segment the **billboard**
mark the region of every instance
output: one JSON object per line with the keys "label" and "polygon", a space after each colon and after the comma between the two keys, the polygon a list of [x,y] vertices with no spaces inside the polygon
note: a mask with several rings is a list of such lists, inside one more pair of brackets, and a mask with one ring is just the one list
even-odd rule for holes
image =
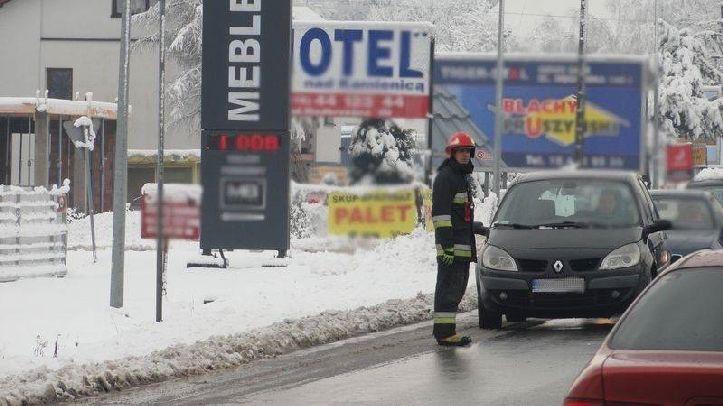
{"label": "billboard", "polygon": [[292,113],[297,116],[401,118],[426,118],[429,111],[429,104],[432,46],[432,25],[423,23],[324,21],[316,22],[298,21],[294,23],[294,39],[292,97]]}
{"label": "billboard", "polygon": [[290,147],[289,124],[290,110],[291,0],[262,0],[248,1],[233,0],[229,1],[204,1],[203,6],[203,57],[201,173],[203,188],[200,244],[202,249],[274,249],[284,253],[289,247],[289,191],[290,187],[289,164]]}
{"label": "billboard", "polygon": [[288,133],[265,133],[251,134],[228,131],[204,131],[203,137],[209,145],[202,152],[202,178],[204,183],[201,243],[202,249],[289,249],[289,170],[290,138]]}
{"label": "billboard", "polygon": [[668,145],[666,150],[667,162],[667,178],[668,182],[679,183],[690,181],[693,177],[693,151],[692,144],[688,143],[684,143],[682,144],[676,144]]}
{"label": "billboard", "polygon": [[374,238],[393,238],[403,234],[411,233],[418,224],[417,200],[414,187],[385,190],[381,188],[377,190],[365,192],[333,192],[328,195],[329,217],[329,234],[339,236]]}
{"label": "billboard", "polygon": [[[505,59],[505,83],[502,106],[504,117],[502,139],[502,167],[525,169],[559,167],[571,163],[574,155],[577,70],[575,57],[511,56]],[[584,167],[635,170],[640,170],[644,164],[642,144],[644,105],[647,80],[644,59],[629,57],[615,59],[592,57],[587,62],[584,161]],[[496,58],[488,55],[456,55],[449,54],[435,57],[433,77],[435,105],[434,120],[459,121],[458,126],[471,129],[479,144],[492,148],[494,144],[496,89]],[[436,153],[443,152],[445,140],[452,134],[443,134],[445,126],[434,124],[433,129],[433,148]],[[438,115],[438,109],[446,110]]]}
{"label": "billboard", "polygon": [[286,130],[289,126],[289,100],[288,96],[290,86],[289,63],[291,51],[290,33],[291,15],[290,0],[258,1],[203,1],[203,51],[201,127],[206,130]]}

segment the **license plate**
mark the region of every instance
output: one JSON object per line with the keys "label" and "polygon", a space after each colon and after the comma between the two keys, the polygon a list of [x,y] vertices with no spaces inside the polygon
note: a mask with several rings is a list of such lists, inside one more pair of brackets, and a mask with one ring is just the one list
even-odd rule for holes
{"label": "license plate", "polygon": [[538,279],[532,280],[532,293],[579,293],[581,294],[585,292],[585,281],[581,278],[562,278],[558,279]]}

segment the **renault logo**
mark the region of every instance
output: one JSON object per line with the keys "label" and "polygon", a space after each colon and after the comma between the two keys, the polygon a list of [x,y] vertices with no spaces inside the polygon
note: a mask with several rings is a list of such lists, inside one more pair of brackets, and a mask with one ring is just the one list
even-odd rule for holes
{"label": "renault logo", "polygon": [[556,273],[561,273],[564,267],[563,263],[559,260],[557,260],[554,264],[553,266]]}

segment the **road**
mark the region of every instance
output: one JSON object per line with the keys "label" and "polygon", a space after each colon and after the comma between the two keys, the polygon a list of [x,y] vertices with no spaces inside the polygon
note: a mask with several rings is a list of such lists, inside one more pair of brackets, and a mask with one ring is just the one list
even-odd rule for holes
{"label": "road", "polygon": [[379,404],[412,405],[466,404],[515,405],[560,405],[573,379],[594,353],[613,325],[609,320],[530,321],[522,324],[508,324],[500,331],[483,331],[476,328],[476,313],[463,315],[458,329],[474,339],[473,345],[467,348],[439,348],[430,338],[431,327],[429,323],[422,323],[382,333],[378,333],[250,364],[237,369],[186,379],[181,379],[85,400],[79,404],[119,405],[124,404],[182,405],[215,404],[309,405],[344,404],[375,405]]}

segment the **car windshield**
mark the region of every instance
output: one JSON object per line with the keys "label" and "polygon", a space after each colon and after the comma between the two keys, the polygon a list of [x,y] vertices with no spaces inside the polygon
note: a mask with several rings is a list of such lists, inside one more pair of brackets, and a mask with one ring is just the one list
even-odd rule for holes
{"label": "car windshield", "polygon": [[701,186],[691,185],[691,188],[706,191],[712,194],[716,199],[719,203],[723,204],[723,185],[719,185]]}
{"label": "car windshield", "polygon": [[626,183],[612,181],[589,179],[557,179],[522,183],[512,186],[502,203],[496,218],[495,226],[510,226],[539,228],[546,227],[625,228],[640,225],[638,205],[632,194],[630,187]]}
{"label": "car windshield", "polygon": [[653,198],[661,219],[672,221],[674,229],[689,230],[711,230],[715,228],[714,218],[706,200],[703,198],[679,197],[663,197],[659,196]]}
{"label": "car windshield", "polygon": [[678,350],[701,351],[723,351],[723,324],[720,319],[723,314],[723,300],[720,300],[720,293],[723,289],[723,270],[716,268],[678,270],[662,276],[640,300],[630,309],[630,313],[621,321],[610,342],[610,348],[622,350]]}

